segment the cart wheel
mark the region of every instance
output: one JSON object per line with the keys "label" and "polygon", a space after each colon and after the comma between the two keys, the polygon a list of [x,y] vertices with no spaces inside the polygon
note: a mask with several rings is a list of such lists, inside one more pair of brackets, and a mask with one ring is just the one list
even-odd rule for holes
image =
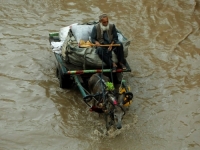
{"label": "cart wheel", "polygon": [[73,84],[73,80],[71,79],[69,75],[64,75],[61,69],[59,68],[57,68],[58,76],[60,87],[61,88],[66,89],[64,88],[68,89],[71,88]]}

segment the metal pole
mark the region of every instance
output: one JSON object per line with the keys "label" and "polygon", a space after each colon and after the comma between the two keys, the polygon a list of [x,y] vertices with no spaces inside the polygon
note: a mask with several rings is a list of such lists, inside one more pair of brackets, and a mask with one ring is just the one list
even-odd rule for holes
{"label": "metal pole", "polygon": [[86,98],[86,94],[77,76],[76,75],[72,76],[74,77],[75,82],[77,85],[84,99],[85,96]]}
{"label": "metal pole", "polygon": [[77,75],[72,76],[74,77],[75,82],[77,85],[83,97],[84,102],[90,107],[91,107],[85,100],[85,98],[89,95],[86,95],[86,93],[83,88],[77,76]]}

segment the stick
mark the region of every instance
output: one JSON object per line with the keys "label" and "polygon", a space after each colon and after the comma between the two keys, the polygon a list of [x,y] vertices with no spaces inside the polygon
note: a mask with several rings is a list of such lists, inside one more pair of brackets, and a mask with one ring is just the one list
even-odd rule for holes
{"label": "stick", "polygon": [[[120,46],[120,44],[107,44],[103,45],[98,45],[103,47],[104,46],[108,47],[111,46]],[[80,47],[85,46],[96,46],[96,44],[91,44],[87,43],[85,44],[80,44]]]}
{"label": "stick", "polygon": [[[95,46],[97,45],[89,42],[90,41],[85,42],[84,40],[80,40],[79,45],[79,47],[84,47]],[[101,44],[101,45],[98,46],[104,46],[102,47],[106,46],[104,47],[115,46],[120,46],[120,44],[104,44],[106,45]]]}

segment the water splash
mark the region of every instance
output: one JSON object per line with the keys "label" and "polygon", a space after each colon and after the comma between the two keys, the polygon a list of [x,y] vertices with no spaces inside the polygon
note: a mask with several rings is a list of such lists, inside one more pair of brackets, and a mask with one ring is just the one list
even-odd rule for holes
{"label": "water splash", "polygon": [[117,129],[113,126],[111,126],[111,128],[107,131],[105,127],[105,124],[103,123],[99,123],[96,127],[93,132],[93,138],[97,139],[102,138],[114,138],[121,134],[128,132],[129,132],[130,128],[132,130],[137,122],[138,121],[137,116],[138,115],[130,114],[126,114],[129,115],[125,118],[129,120],[126,120],[124,119],[123,125],[121,129]]}

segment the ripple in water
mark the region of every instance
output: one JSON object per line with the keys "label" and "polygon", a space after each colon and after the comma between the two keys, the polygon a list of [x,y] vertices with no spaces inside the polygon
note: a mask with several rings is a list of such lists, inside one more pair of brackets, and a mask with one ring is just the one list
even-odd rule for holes
{"label": "ripple in water", "polygon": [[102,138],[114,138],[121,134],[128,132],[131,129],[133,129],[138,120],[137,117],[137,115],[131,114],[127,114],[128,116],[123,119],[122,123],[122,127],[121,129],[117,129],[113,126],[107,131],[105,126],[105,122],[103,123],[97,123],[99,124],[95,125],[95,128],[92,134],[93,134],[93,139],[99,140],[97,139]]}

